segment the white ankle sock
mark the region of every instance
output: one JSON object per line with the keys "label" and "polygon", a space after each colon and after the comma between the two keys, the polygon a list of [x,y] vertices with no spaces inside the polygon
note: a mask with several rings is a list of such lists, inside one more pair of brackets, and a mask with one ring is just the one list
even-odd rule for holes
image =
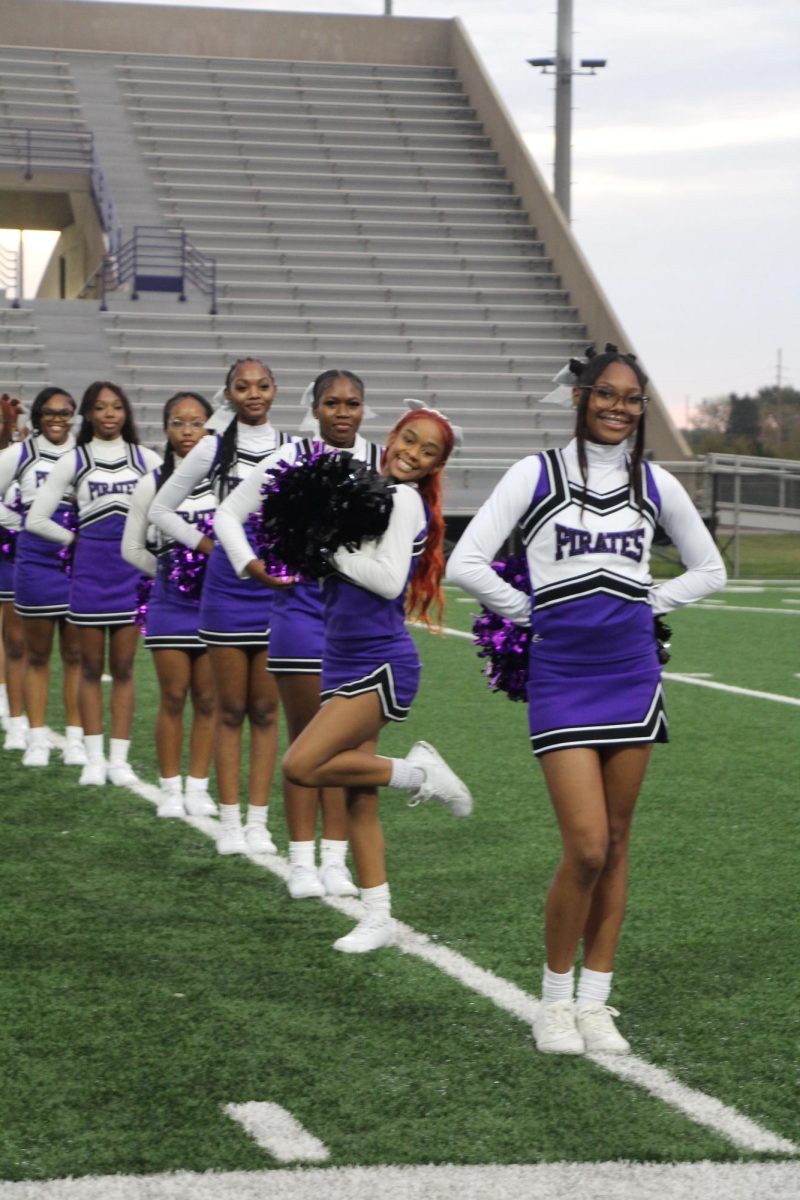
{"label": "white ankle sock", "polygon": [[582,966],[579,978],[577,992],[577,1005],[584,1005],[607,1004],[610,995],[613,972],[599,972]]}
{"label": "white ankle sock", "polygon": [[386,883],[370,888],[361,888],[360,893],[361,898],[369,912],[385,912],[388,916],[391,911],[391,902],[390,889],[387,881]]}
{"label": "white ankle sock", "polygon": [[392,758],[388,760],[392,766],[392,774],[387,786],[394,789],[412,792],[416,791],[424,781],[424,772],[422,768],[408,763],[404,758],[396,759]]}
{"label": "white ankle sock", "polygon": [[10,715],[7,719],[7,732],[12,733],[20,733],[25,731],[27,726],[27,722],[24,715],[14,717]]}
{"label": "white ankle sock", "polygon": [[565,1000],[571,1000],[573,996],[574,967],[565,973],[558,973],[551,971],[549,967],[545,965],[543,974],[542,991],[542,1004],[550,1004]]}
{"label": "white ankle sock", "polygon": [[5,715],[9,713],[7,686],[4,682],[0,686],[0,714]]}
{"label": "white ankle sock", "polygon": [[84,735],[84,741],[87,757],[90,761],[104,760],[103,734],[97,735]]}
{"label": "white ankle sock", "polygon": [[209,777],[199,778],[187,775],[185,783],[185,788],[186,794],[208,793]]}
{"label": "white ankle sock", "polygon": [[111,738],[109,744],[109,761],[110,765],[121,765],[127,763],[128,755],[131,740]]}
{"label": "white ankle sock", "polygon": [[241,828],[241,812],[238,804],[220,804],[219,811],[219,817],[221,826],[226,829]]}
{"label": "white ankle sock", "polygon": [[321,866],[324,867],[330,865],[345,865],[348,846],[348,840],[343,841],[323,838],[320,844],[320,850]]}
{"label": "white ankle sock", "polygon": [[179,795],[181,794],[181,775],[174,777],[159,777],[159,786],[161,791]]}
{"label": "white ankle sock", "polygon": [[77,742],[83,744],[84,732],[82,726],[65,726],[65,737],[67,742],[70,743]]}
{"label": "white ankle sock", "polygon": [[43,726],[40,727],[31,727],[28,736],[29,745],[49,745],[47,727]]}
{"label": "white ankle sock", "polygon": [[290,841],[289,846],[289,861],[291,866],[302,866],[313,870],[315,866],[315,842],[312,840],[298,842]]}
{"label": "white ankle sock", "polygon": [[248,804],[246,825],[250,827],[266,827],[267,822],[268,806],[259,806]]}

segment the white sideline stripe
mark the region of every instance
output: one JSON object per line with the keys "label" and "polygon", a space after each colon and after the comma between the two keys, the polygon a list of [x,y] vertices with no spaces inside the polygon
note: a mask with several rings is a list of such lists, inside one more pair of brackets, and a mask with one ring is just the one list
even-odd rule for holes
{"label": "white sideline stripe", "polygon": [[[695,1123],[711,1128],[738,1147],[750,1151],[800,1155],[800,1147],[768,1130],[712,1097],[681,1084],[667,1072],[635,1056],[592,1055],[588,1057],[597,1065],[622,1079],[636,1084],[680,1111]],[[537,998],[445,946],[434,943],[425,935],[398,921],[398,948],[404,953],[418,957],[487,999],[501,1009],[530,1025],[538,1002]],[[285,882],[289,873],[289,862],[279,855],[254,855],[248,853],[247,857]],[[358,921],[364,912],[362,903],[354,899],[326,897],[321,902]],[[219,823],[209,818],[184,816],[184,822],[215,839]],[[159,788],[140,780],[128,789],[155,804],[159,798]]]}
{"label": "white sideline stripe", "polygon": [[752,613],[786,615],[800,615],[800,613],[790,609],[782,609],[731,604],[726,604],[724,600],[718,601],[701,601],[686,607],[690,609],[696,609],[742,613]]}
{"label": "white sideline stripe", "polygon": [[[706,680],[690,674],[683,674],[664,672],[663,678],[673,681],[696,685],[755,698],[764,699],[800,707],[800,698],[792,697],[749,689]],[[448,635],[472,641],[474,637],[471,633],[443,626],[443,632]]]}
{"label": "white sideline stripe", "polygon": [[281,1163],[302,1162],[325,1162],[330,1158],[329,1152],[323,1143],[304,1128],[289,1111],[274,1103],[253,1101],[239,1104],[226,1104],[223,1111],[235,1121],[264,1149]]}
{"label": "white sideline stripe", "polygon": [[141,1176],[112,1176],[30,1182],[0,1182],[0,1200],[269,1200],[420,1200],[574,1200],[768,1200],[796,1200],[800,1192],[800,1166],[784,1162],[736,1163],[699,1162],[674,1164],[617,1162],[576,1163],[568,1162],[520,1165],[445,1165],[306,1168],[248,1172],[164,1173]]}

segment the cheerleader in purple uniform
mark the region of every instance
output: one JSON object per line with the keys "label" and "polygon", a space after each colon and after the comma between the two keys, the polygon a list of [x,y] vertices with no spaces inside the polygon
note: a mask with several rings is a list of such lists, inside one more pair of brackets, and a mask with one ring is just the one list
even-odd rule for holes
{"label": "cheerleader in purple uniform", "polygon": [[[57,544],[43,539],[23,528],[16,539],[14,606],[23,625],[27,665],[24,682],[25,702],[29,723],[24,766],[47,767],[51,749],[46,726],[50,662],[55,632],[58,627],[63,671],[63,700],[66,718],[66,744],[62,756],[66,765],[84,765],[86,761],[78,701],[80,655],[77,629],[66,621],[69,605],[69,581],[63,569]],[[74,451],[75,441],[71,431],[76,407],[72,396],[59,387],[47,387],[38,394],[31,408],[32,435],[0,453],[0,495],[13,483],[19,488],[23,516],[56,463],[65,455]],[[63,525],[74,507],[67,500],[56,509],[55,520]],[[5,524],[17,515],[0,505],[0,523]]]}
{"label": "cheerleader in purple uniform", "polygon": [[363,953],[393,944],[395,937],[385,865],[383,833],[378,813],[378,787],[385,786],[411,791],[415,802],[435,798],[457,816],[467,816],[473,807],[469,791],[428,743],[418,742],[404,759],[390,759],[376,755],[380,729],[389,721],[405,721],[420,680],[419,655],[405,625],[406,612],[425,618],[432,604],[441,606],[440,580],[444,570],[440,474],[454,445],[454,429],[440,413],[422,408],[406,414],[389,434],[381,472],[397,483],[389,527],[382,537],[353,552],[341,546],[330,559],[336,572],[324,582],[325,630],[322,676],[322,707],[288,749],[282,766],[289,781],[305,787],[342,787],[346,790],[351,844],[366,912],[357,926],[333,945],[345,953]]}
{"label": "cheerleader in purple uniform", "polygon": [[[218,709],[214,754],[220,801],[220,834],[216,845],[220,854],[276,853],[266,824],[269,793],[277,752],[278,690],[274,679],[267,669],[271,602],[271,595],[256,579],[239,580],[222,548],[179,515],[178,509],[203,479],[209,478],[218,503],[266,457],[287,439],[269,423],[269,411],[277,390],[270,368],[256,358],[246,358],[235,363],[228,372],[224,389],[225,405],[208,423],[217,436],[201,439],[159,491],[149,513],[150,521],[172,540],[209,555],[201,600],[199,636],[208,647]],[[239,800],[242,735],[245,715],[250,725],[249,801],[246,827],[242,829]]]}
{"label": "cheerleader in purple uniform", "polygon": [[[532,1026],[538,1050],[551,1053],[626,1052],[630,1047],[613,1024],[617,1011],[608,1006],[614,957],[625,910],[629,837],[634,810],[653,743],[668,740],[654,618],[724,586],[725,570],[714,543],[684,489],[670,473],[643,460],[647,378],[634,358],[609,345],[604,353],[570,361],[568,401],[576,405],[576,434],[566,448],[528,457],[512,467],[468,527],[450,559],[447,576],[499,615],[531,628],[528,698],[532,749],[540,761],[561,834],[563,856],[552,883],[546,905],[546,954],[542,998]],[[531,598],[504,581],[490,567],[498,551],[516,527],[525,545],[532,588]],[[653,587],[649,566],[650,547],[656,523],[660,523],[678,548],[686,573]],[[573,962],[582,939],[583,963],[575,1002],[573,998]]]}
{"label": "cheerleader in purple uniform", "polygon": [[[87,758],[79,783],[99,787],[107,782],[126,787],[137,779],[127,761],[135,699],[133,660],[139,640],[135,623],[139,572],[121,557],[120,542],[132,495],[140,478],[160,463],[159,455],[140,446],[129,400],[122,389],[114,383],[99,380],[88,387],[80,405],[81,424],[75,450],[60,459],[37,494],[28,514],[27,531],[65,546],[74,544],[68,620],[79,628],[81,671],[79,699]],[[101,679],[105,661],[106,633],[111,684],[111,732],[108,763],[103,752],[103,704]],[[61,503],[74,491],[79,529],[76,535],[52,518]]]}
{"label": "cheerleader in purple uniform", "polygon": [[[357,432],[365,413],[363,381],[350,371],[331,369],[319,375],[307,392],[314,422],[318,424],[319,439],[291,442],[265,460],[225,501],[218,512],[216,532],[237,574],[263,580],[269,573],[244,530],[250,514],[259,510],[261,502],[261,489],[269,468],[279,462],[292,462],[312,452],[346,450],[378,470],[383,448],[362,438]],[[351,896],[359,894],[346,865],[348,826],[344,791],[340,788],[308,789],[284,779],[283,792],[290,838],[288,890],[294,900],[328,895]],[[268,669],[276,676],[291,743],[319,710],[321,665],[324,636],[322,591],[318,581],[306,581],[273,595]],[[315,832],[319,807],[322,811],[321,867],[315,868]]]}
{"label": "cheerleader in purple uniform", "polygon": [[[26,665],[23,621],[14,607],[15,581],[15,558],[22,522],[19,510],[19,488],[13,481],[8,488],[0,491],[3,501],[0,518],[0,617],[5,674],[7,712],[4,716],[5,731],[4,750],[25,750],[27,745],[27,719],[25,715],[24,694]],[[17,447],[16,443],[10,450],[14,453]]]}
{"label": "cheerleader in purple uniform", "polygon": [[[179,392],[166,402],[162,416],[167,439],[163,465],[141,479],[134,492],[122,539],[122,555],[145,575],[155,579],[147,604],[144,646],[152,651],[160,692],[160,702],[155,724],[155,740],[160,773],[160,799],[157,811],[161,818],[216,815],[218,809],[208,795],[208,772],[213,746],[215,701],[207,648],[198,635],[201,577],[197,577],[190,595],[174,577],[179,554],[174,543],[161,538],[154,553],[148,541],[148,513],[155,495],[198,441],[209,434],[204,424],[212,415],[212,407],[205,398],[195,392]],[[201,530],[212,528],[216,501],[208,478],[191,491],[179,510],[180,517]],[[182,787],[183,712],[190,692],[193,710],[185,794]]]}

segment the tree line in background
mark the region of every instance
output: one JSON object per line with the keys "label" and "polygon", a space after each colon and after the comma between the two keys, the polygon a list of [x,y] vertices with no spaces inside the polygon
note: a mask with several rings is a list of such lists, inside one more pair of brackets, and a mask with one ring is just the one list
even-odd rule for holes
{"label": "tree line in background", "polygon": [[682,430],[695,454],[722,453],[790,459],[800,459],[800,391],[790,387],[773,386],[762,387],[754,396],[732,394],[726,397],[702,400],[689,419],[689,428]]}

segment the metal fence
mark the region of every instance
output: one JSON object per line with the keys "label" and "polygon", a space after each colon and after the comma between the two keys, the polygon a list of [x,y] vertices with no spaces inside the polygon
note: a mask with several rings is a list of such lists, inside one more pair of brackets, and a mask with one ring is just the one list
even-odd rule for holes
{"label": "metal fence", "polygon": [[105,255],[99,274],[101,289],[101,310],[106,311],[108,292],[130,283],[132,300],[137,300],[140,292],[175,293],[182,302],[186,300],[187,285],[191,285],[210,298],[210,314],[216,314],[216,260],[202,254],[182,230],[171,230],[153,226],[135,226],[132,238],[120,244],[117,252]]}

